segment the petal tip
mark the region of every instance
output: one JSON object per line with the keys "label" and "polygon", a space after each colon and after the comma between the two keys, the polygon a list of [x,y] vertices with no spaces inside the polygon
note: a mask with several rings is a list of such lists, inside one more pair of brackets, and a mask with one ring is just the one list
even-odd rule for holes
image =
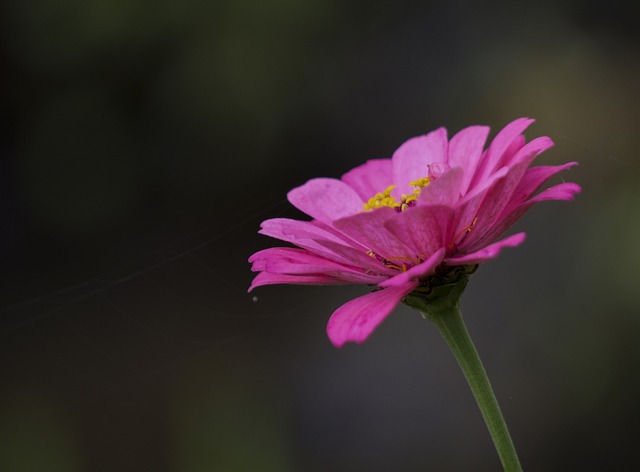
{"label": "petal tip", "polygon": [[375,291],[351,300],[334,311],[327,324],[326,331],[331,342],[337,347],[341,347],[348,342],[354,342],[360,344],[367,340],[373,332],[401,301],[405,296],[415,288],[416,283],[410,283],[402,286],[387,288]]}

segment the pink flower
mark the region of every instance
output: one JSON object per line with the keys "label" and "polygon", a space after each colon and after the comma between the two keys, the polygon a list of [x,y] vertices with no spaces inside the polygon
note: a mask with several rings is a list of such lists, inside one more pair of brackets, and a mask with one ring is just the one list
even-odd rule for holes
{"label": "pink flower", "polygon": [[299,248],[279,247],[259,251],[249,259],[253,271],[259,272],[249,289],[272,284],[366,284],[375,286],[376,290],[346,303],[334,312],[327,325],[327,334],[338,348],[350,340],[361,344],[405,297],[436,274],[444,274],[457,266],[473,266],[496,257],[504,247],[516,247],[523,242],[526,234],[520,233],[498,240],[509,227],[537,202],[548,200],[571,200],[581,189],[576,183],[561,183],[536,194],[541,185],[554,175],[577,164],[573,162],[559,166],[529,167],[535,158],[554,144],[549,137],[539,137],[527,143],[522,133],[534,120],[522,118],[506,125],[484,151],[489,127],[473,126],[463,129],[449,140],[444,128],[408,140],[388,159],[371,160],[343,175],[341,179],[315,178],[287,193],[290,203],[314,219],[306,221],[279,218],[263,221],[260,233],[294,244]]}

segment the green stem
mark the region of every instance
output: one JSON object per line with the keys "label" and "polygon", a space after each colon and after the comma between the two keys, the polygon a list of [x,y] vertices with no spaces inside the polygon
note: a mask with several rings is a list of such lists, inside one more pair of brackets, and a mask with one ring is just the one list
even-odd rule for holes
{"label": "green stem", "polygon": [[434,323],[448,344],[461,368],[475,398],[493,441],[505,472],[521,472],[522,469],[507,427],[492,389],[485,370],[464,323],[457,302],[446,311],[432,310],[428,312],[421,310],[423,315]]}

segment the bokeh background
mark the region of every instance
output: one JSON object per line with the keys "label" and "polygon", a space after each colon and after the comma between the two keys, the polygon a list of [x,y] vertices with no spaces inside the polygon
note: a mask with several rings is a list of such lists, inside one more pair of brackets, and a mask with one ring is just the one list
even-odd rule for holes
{"label": "bokeh background", "polygon": [[637,149],[640,70],[637,1],[444,2],[311,0],[184,1],[100,0],[22,0],[0,5],[0,471],[433,471],[456,470],[493,471],[501,468],[474,401],[453,359],[433,326],[401,306],[364,345],[334,349],[324,334],[325,323],[335,307],[366,290],[362,287],[268,287],[248,295],[250,253],[278,243],[256,234],[260,220],[277,216],[302,217],[285,200],[286,191],[315,176],[337,176],[368,159],[389,156],[405,139],[444,125],[453,133],[469,124],[489,124],[494,131],[520,115],[538,119],[527,136],[550,135],[557,145],[539,159],[548,165],[578,160],[581,166],[559,177],[580,183],[585,190],[574,203],[541,204],[516,225],[530,236],[520,249],[507,251],[478,271],[463,298],[463,312],[485,363],[526,470],[638,470],[640,331],[640,160]]}

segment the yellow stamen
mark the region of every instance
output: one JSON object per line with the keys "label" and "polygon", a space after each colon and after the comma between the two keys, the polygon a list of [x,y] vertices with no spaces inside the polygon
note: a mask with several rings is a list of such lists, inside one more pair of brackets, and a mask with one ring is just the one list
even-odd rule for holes
{"label": "yellow stamen", "polygon": [[409,182],[410,187],[411,186],[418,187],[421,189],[423,188],[431,182],[431,179],[428,177],[423,177],[416,180]]}
{"label": "yellow stamen", "polygon": [[363,204],[363,208],[365,211],[374,209],[386,206],[393,208],[399,207],[400,205],[391,194],[391,193],[396,186],[395,185],[391,185],[386,188],[384,192],[380,192],[370,198],[367,202]]}
{"label": "yellow stamen", "polygon": [[410,182],[409,185],[415,187],[412,194],[402,194],[399,203],[390,193],[397,187],[393,184],[386,188],[384,192],[379,192],[376,194],[363,204],[364,212],[385,206],[396,209],[398,211],[405,211],[411,207],[411,203],[416,201],[422,189],[432,181],[429,177],[424,177]]}

